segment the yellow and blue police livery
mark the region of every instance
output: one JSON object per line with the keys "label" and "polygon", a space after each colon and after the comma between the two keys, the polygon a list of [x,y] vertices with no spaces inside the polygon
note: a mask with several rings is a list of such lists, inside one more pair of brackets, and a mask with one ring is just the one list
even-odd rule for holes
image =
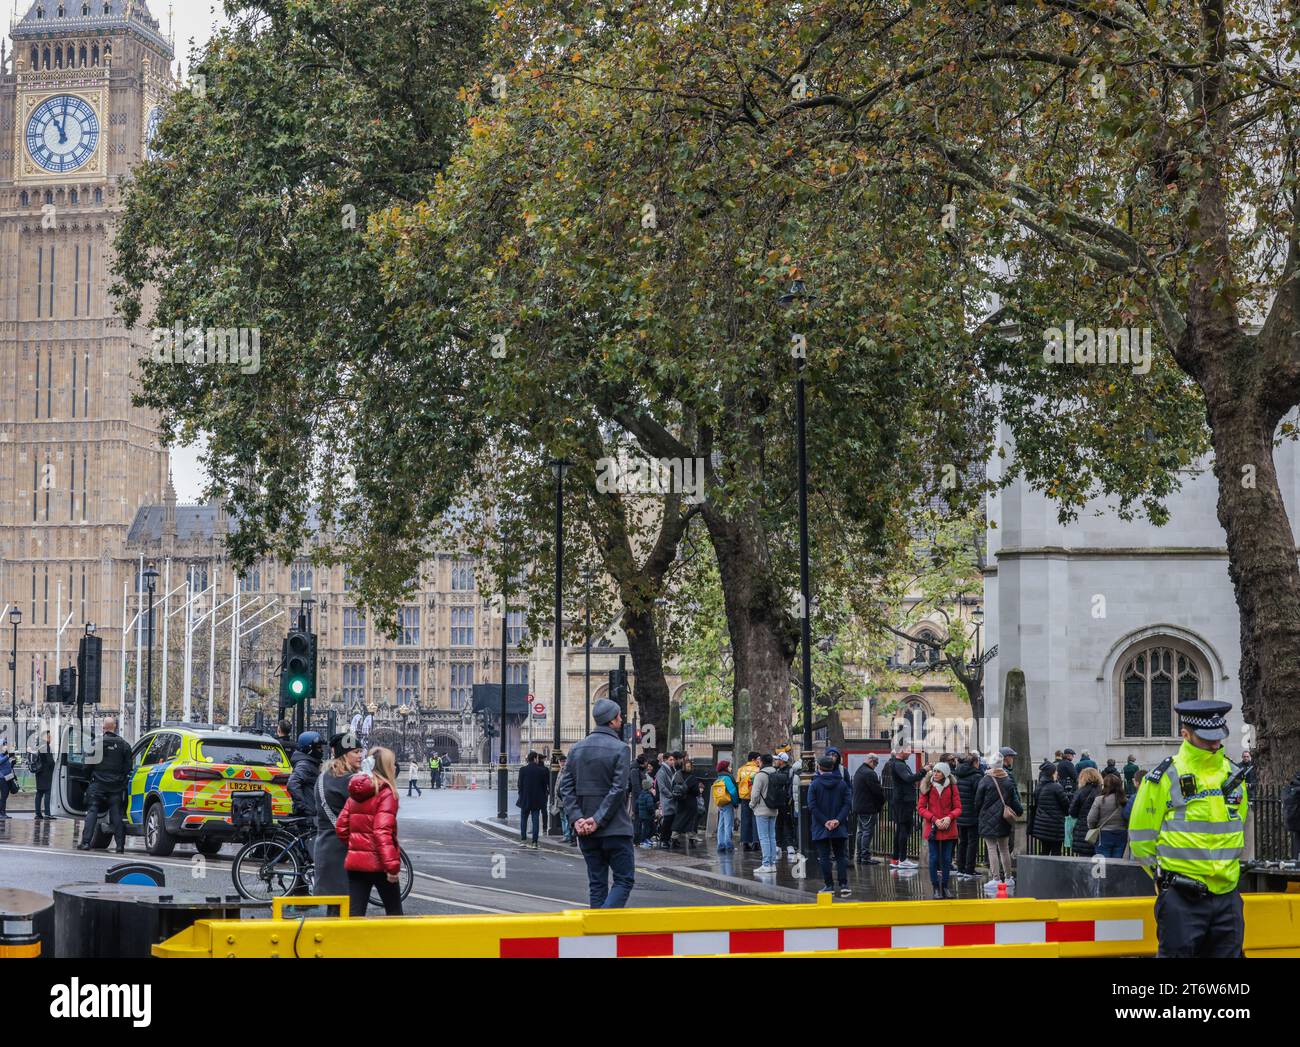
{"label": "yellow and blue police livery", "polygon": [[130,835],[143,836],[150,855],[169,856],[179,841],[193,842],[201,853],[212,854],[236,834],[230,819],[232,793],[259,790],[269,793],[274,817],[288,817],[292,812],[292,800],[287,789],[290,773],[288,758],[278,742],[265,736],[209,727],[165,725],[145,735],[133,748],[133,762],[126,803],[126,829]]}

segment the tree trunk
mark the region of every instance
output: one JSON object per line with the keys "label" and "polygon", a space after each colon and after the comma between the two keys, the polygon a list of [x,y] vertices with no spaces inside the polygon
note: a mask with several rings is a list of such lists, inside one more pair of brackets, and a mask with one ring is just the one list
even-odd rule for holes
{"label": "tree trunk", "polygon": [[668,715],[670,694],[665,674],[662,653],[654,623],[652,608],[638,608],[626,600],[623,605],[621,624],[627,640],[635,677],[635,693],[640,727],[653,723],[655,730],[656,747],[662,751],[667,745]]}
{"label": "tree trunk", "polygon": [[[1288,780],[1300,756],[1300,577],[1292,528],[1280,491],[1273,456],[1274,412],[1254,405],[1234,387],[1233,352],[1220,357],[1225,373],[1206,382],[1207,411],[1214,447],[1214,470],[1219,486],[1217,516],[1226,533],[1230,576],[1234,587],[1240,619],[1241,657],[1239,680],[1244,720],[1253,726],[1258,780],[1276,786]],[[1239,751],[1241,739],[1231,746],[1234,752]]]}
{"label": "tree trunk", "polygon": [[797,651],[799,634],[781,596],[766,576],[767,558],[759,540],[745,526],[726,519],[708,507],[704,515],[718,562],[733,656],[733,708],[743,690],[748,692],[753,749],[768,753],[790,738],[791,707],[790,666]]}

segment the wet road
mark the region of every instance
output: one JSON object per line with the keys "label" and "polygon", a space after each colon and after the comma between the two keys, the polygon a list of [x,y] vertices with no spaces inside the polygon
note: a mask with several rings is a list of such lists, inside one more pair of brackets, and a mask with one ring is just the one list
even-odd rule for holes
{"label": "wet road", "polygon": [[[496,802],[490,793],[455,790],[425,790],[423,797],[402,798],[398,833],[415,869],[416,881],[405,908],[410,914],[466,914],[478,912],[542,912],[587,906],[586,867],[579,855],[524,848],[469,822],[495,814]],[[16,887],[48,894],[59,885],[74,882],[102,882],[105,871],[125,857],[152,862],[165,867],[169,887],[222,894],[234,891],[229,869],[236,847],[227,845],[216,857],[204,858],[182,843],[170,858],[150,858],[139,838],[128,837],[126,856],[104,851],[76,852],[81,823],[69,818],[37,823],[29,813],[19,813],[0,823],[0,887]],[[644,907],[754,904],[752,900],[710,888],[687,884],[666,873],[640,868],[631,904]]]}

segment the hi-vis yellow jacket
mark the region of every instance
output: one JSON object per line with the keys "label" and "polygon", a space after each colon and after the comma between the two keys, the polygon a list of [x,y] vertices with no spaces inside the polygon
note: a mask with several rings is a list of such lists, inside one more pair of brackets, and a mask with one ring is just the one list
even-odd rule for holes
{"label": "hi-vis yellow jacket", "polygon": [[[1239,789],[1240,803],[1230,805],[1220,789],[1234,770],[1223,749],[1212,753],[1184,741],[1173,760],[1154,781],[1155,770],[1145,777],[1135,797],[1128,832],[1131,854],[1154,876],[1157,869],[1182,874],[1205,883],[1213,894],[1226,894],[1237,888],[1248,804],[1244,783]],[[1189,793],[1184,792],[1179,779],[1187,775],[1195,777],[1195,789]]]}

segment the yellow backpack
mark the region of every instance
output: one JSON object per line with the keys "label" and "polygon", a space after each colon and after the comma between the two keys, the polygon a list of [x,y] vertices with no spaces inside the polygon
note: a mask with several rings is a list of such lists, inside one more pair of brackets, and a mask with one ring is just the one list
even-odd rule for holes
{"label": "yellow backpack", "polygon": [[752,781],[754,776],[757,772],[757,768],[747,764],[739,770],[737,779],[739,796],[741,800],[746,800],[750,799],[752,790]]}
{"label": "yellow backpack", "polygon": [[725,807],[731,805],[731,795],[727,788],[725,779],[721,775],[713,781],[712,790],[712,796],[715,806],[719,808]]}

